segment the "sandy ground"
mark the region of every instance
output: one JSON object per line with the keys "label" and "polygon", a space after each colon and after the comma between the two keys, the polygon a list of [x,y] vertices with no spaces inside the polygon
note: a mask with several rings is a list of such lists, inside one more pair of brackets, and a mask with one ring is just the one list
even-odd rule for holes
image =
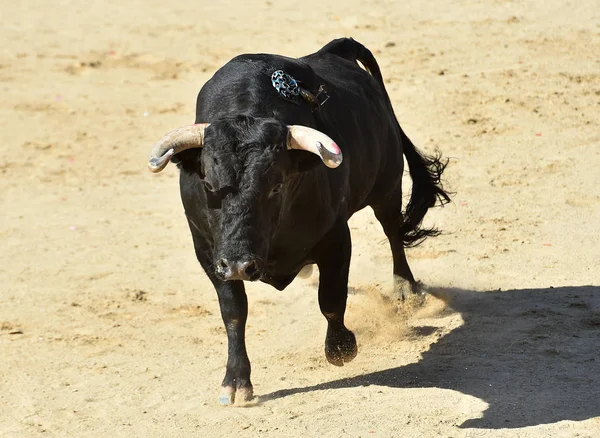
{"label": "sandy ground", "polygon": [[[600,5],[597,0],[575,2],[486,0],[378,2],[346,1],[190,1],[123,0],[42,2],[1,2],[0,56],[1,181],[0,328],[0,436],[188,437],[253,436],[318,437],[600,437],[600,157]],[[226,343],[214,291],[195,260],[179,197],[176,167],[154,176],[145,169],[149,147],[168,130],[193,121],[196,92],[218,67],[240,52],[269,52],[295,56],[307,55],[338,36],[352,36],[372,49],[379,61],[399,119],[414,142],[426,152],[439,148],[452,160],[445,175],[446,187],[456,192],[453,204],[431,212],[427,220],[446,232],[408,253],[414,274],[433,292],[423,304],[408,303],[399,311],[383,297],[391,290],[391,258],[385,238],[371,211],[362,211],[351,219],[354,246],[347,325],[357,333],[360,355],[343,369],[328,365],[322,352],[326,324],[316,305],[316,273],[280,292],[260,283],[248,286],[250,309],[247,338],[257,400],[248,407],[221,408],[215,401],[224,370]]]}

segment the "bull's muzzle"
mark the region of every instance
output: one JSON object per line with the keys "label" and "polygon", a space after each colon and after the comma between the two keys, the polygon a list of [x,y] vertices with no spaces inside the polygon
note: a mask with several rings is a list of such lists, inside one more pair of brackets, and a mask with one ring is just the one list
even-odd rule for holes
{"label": "bull's muzzle", "polygon": [[251,281],[255,281],[259,279],[261,275],[261,270],[259,262],[257,260],[237,261],[231,261],[225,258],[221,258],[216,264],[216,274],[221,280],[228,281],[234,280]]}

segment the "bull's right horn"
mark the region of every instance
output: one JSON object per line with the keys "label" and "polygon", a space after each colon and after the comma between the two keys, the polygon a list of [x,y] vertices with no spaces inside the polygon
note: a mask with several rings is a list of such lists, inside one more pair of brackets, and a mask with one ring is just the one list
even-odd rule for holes
{"label": "bull's right horn", "polygon": [[205,128],[209,126],[208,122],[179,128],[166,134],[153,148],[149,157],[148,168],[155,173],[160,172],[168,163],[172,156],[185,150],[193,148],[203,148]]}

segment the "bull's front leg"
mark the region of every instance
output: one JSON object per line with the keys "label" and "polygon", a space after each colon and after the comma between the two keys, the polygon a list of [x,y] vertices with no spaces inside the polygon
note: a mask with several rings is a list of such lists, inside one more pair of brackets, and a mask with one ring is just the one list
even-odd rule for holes
{"label": "bull's front leg", "polygon": [[244,286],[242,281],[235,281],[223,282],[218,280],[214,282],[217,290],[221,313],[228,339],[228,356],[225,375],[219,397],[219,404],[230,405],[236,401],[250,401],[253,396],[253,389],[250,379],[251,368],[245,345],[245,328],[248,311],[248,304]]}
{"label": "bull's front leg", "polygon": [[210,249],[212,245],[198,232],[199,228],[188,218],[193,238],[196,255],[198,260],[213,284],[217,292],[221,313],[228,339],[228,356],[225,376],[223,380],[219,396],[219,404],[230,405],[236,401],[249,401],[253,396],[253,389],[250,379],[251,368],[246,349],[245,340],[245,327],[248,311],[248,304],[243,281],[223,281],[217,278],[213,264],[213,255]]}
{"label": "bull's front leg", "polygon": [[357,356],[357,346],[354,334],[345,327],[344,320],[348,288],[348,279],[351,251],[351,240],[348,226],[345,221],[340,220],[328,234],[321,243],[317,261],[320,273],[318,297],[321,311],[327,320],[328,325],[325,343],[325,354],[328,361],[333,365],[342,366],[345,362],[349,362]]}

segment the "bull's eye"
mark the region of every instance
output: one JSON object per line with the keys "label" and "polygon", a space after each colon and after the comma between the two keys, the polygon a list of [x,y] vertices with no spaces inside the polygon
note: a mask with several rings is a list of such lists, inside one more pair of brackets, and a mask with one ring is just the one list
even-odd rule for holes
{"label": "bull's eye", "polygon": [[213,187],[208,181],[204,181],[204,185],[206,189],[207,190],[211,192],[214,192],[214,188]]}
{"label": "bull's eye", "polygon": [[282,192],[281,191],[283,187],[283,183],[279,183],[274,186],[271,192],[271,196],[272,195]]}

